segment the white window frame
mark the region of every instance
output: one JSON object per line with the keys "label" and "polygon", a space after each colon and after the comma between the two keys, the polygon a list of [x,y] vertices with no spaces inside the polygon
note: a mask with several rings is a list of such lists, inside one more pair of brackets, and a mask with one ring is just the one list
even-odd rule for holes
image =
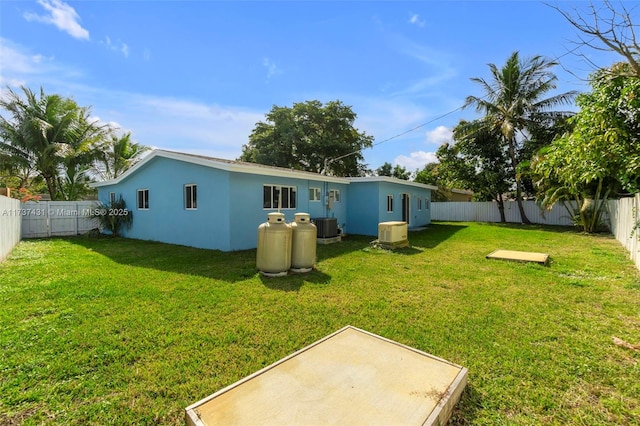
{"label": "white window frame", "polygon": [[321,188],[315,187],[310,187],[309,190],[309,201],[321,201]]}
{"label": "white window frame", "polygon": [[429,210],[430,206],[429,205],[430,203],[428,198],[425,198],[425,210]]}
{"label": "white window frame", "polygon": [[[297,187],[295,186],[267,184],[263,184],[263,210],[275,210],[279,208],[278,203],[278,198],[281,199],[283,206],[280,207],[280,210],[295,210],[297,207]],[[279,192],[287,191],[289,196],[285,198],[281,196],[279,198],[275,193],[276,188]],[[268,203],[265,197],[267,188],[270,188],[270,199]],[[293,193],[293,207],[291,204],[292,195]]]}
{"label": "white window frame", "polygon": [[[136,195],[136,202],[138,210],[149,210],[149,189],[147,188],[141,188],[143,189],[138,189]],[[141,202],[141,197],[140,199],[141,193],[143,197],[142,202],[143,207],[139,206],[141,205],[140,200]],[[146,194],[146,199],[145,196],[145,192]]]}
{"label": "white window frame", "polygon": [[387,195],[387,213],[393,213],[393,195],[389,194],[391,195]]}
{"label": "white window frame", "polygon": [[340,196],[340,190],[338,189],[333,189],[329,190],[329,196],[332,197],[334,202],[339,202],[341,201]]}
{"label": "white window frame", "polygon": [[417,210],[420,211],[422,210],[422,198],[418,197],[417,198]]}
{"label": "white window frame", "polygon": [[114,192],[109,192],[109,202],[112,206],[116,201],[116,193]]}
{"label": "white window frame", "polygon": [[184,206],[185,210],[197,210],[197,184],[184,184]]}

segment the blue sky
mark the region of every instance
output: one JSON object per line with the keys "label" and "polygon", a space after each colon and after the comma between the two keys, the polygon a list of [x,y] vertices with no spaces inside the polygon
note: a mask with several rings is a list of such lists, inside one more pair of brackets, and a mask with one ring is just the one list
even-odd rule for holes
{"label": "blue sky", "polygon": [[[0,86],[17,89],[20,85],[72,97],[82,106],[92,106],[93,116],[132,132],[135,140],[149,146],[232,159],[237,158],[255,125],[275,105],[284,106],[315,99],[325,102],[337,99],[352,107],[358,116],[356,127],[375,137],[376,146],[363,152],[366,161],[372,170],[387,162],[416,170],[432,160],[439,145],[450,140],[450,131],[460,120],[478,117],[472,109],[460,110],[466,96],[483,94],[470,77],[488,77],[488,62],[501,66],[512,52],[518,50],[523,57],[538,55],[559,59],[562,66],[555,69],[559,92],[588,89],[585,79],[593,69],[582,56],[566,53],[576,47],[577,33],[558,12],[543,3],[532,1],[343,1],[107,1],[0,1]],[[584,49],[579,51],[599,66],[608,66],[617,59],[613,54]],[[556,4],[566,10],[585,10],[589,3],[563,1]],[[417,127],[415,131],[381,142]]]}

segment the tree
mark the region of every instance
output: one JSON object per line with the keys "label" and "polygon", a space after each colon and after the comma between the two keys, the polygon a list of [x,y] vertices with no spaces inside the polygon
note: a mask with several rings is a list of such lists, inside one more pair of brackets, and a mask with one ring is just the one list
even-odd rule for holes
{"label": "tree", "polygon": [[257,123],[249,138],[249,142],[242,147],[242,153],[238,160],[338,176],[363,176],[366,170],[366,165],[362,163],[363,157],[361,152],[364,148],[371,147],[373,138],[365,133],[357,130],[354,126],[356,115],[351,108],[338,101],[332,101],[325,104],[315,100],[302,103],[294,103],[292,107],[274,106],[266,116],[266,121]]}
{"label": "tree", "polygon": [[435,191],[432,191],[431,196],[432,201],[437,202],[447,201],[447,197],[440,189],[448,186],[442,182],[438,172],[440,164],[436,162],[431,163],[427,163],[422,170],[416,170],[415,175],[414,182],[421,183],[438,187],[439,189]]}
{"label": "tree", "polygon": [[630,64],[620,63],[607,70],[599,70],[591,78],[592,92],[579,95],[576,101],[581,110],[570,120],[574,127],[572,132],[554,141],[552,145],[540,151],[532,166],[540,193],[543,197],[543,204],[548,207],[557,201],[576,201],[578,208],[574,213],[586,233],[597,230],[608,197],[623,191],[634,193],[640,191],[640,79],[629,76]]}
{"label": "tree", "polygon": [[[623,3],[619,1],[619,10],[608,0],[604,0],[602,8],[596,8],[593,3],[589,3],[589,11],[585,13],[575,9],[573,14],[558,7],[552,6],[574,27],[590,38],[579,37],[579,44],[583,45],[596,50],[607,51],[612,51],[622,56],[629,66],[626,70],[610,69],[611,71],[624,72],[626,76],[632,76],[640,78],[640,45],[636,37],[634,26],[631,17],[631,11],[626,8]],[[587,57],[583,55],[587,61],[591,62]]]}
{"label": "tree", "polygon": [[390,163],[386,162],[375,171],[378,176],[386,176],[393,177],[397,179],[405,180],[409,180],[411,177],[411,172],[407,171],[405,167],[398,165],[394,166]]}
{"label": "tree", "polygon": [[[474,198],[481,201],[488,200],[496,201],[502,222],[506,222],[503,195],[510,190],[513,184],[513,176],[505,166],[508,162],[507,152],[502,135],[496,130],[491,131],[479,122],[471,122],[461,121],[454,130],[454,145],[444,144],[438,149],[437,156],[439,160],[438,173],[443,180],[457,186],[472,190],[474,194]],[[470,128],[476,128],[474,132],[470,132]]]}
{"label": "tree", "polygon": [[516,199],[522,222],[528,224],[532,222],[526,217],[522,203],[522,187],[518,168],[520,161],[518,153],[526,136],[526,129],[545,117],[557,115],[566,115],[567,113],[550,112],[549,109],[558,105],[569,103],[576,95],[574,91],[544,98],[546,94],[556,88],[556,76],[549,70],[558,63],[536,56],[527,60],[520,60],[519,54],[516,50],[507,60],[504,66],[500,68],[493,64],[488,64],[492,79],[488,81],[482,78],[472,78],[471,80],[479,84],[485,93],[483,97],[467,96],[465,107],[474,106],[477,112],[485,113],[484,118],[468,129],[471,133],[477,131],[477,123],[489,132],[500,134],[506,144],[512,176],[515,180],[516,192]]}
{"label": "tree", "polygon": [[384,164],[377,169],[376,170],[376,174],[379,176],[392,176],[393,168],[392,164],[388,162],[385,162]]}
{"label": "tree", "polygon": [[47,95],[40,89],[39,97],[29,89],[22,87],[24,99],[9,88],[7,96],[0,99],[0,107],[8,113],[8,117],[0,116],[0,151],[1,165],[4,171],[22,171],[23,176],[38,175],[43,179],[52,200],[64,197],[61,181],[66,177],[65,173],[72,169],[74,176],[79,170],[80,164],[90,146],[102,137],[103,129],[97,122],[89,120],[90,108],[80,107],[71,99],[55,95]]}
{"label": "tree", "polygon": [[149,147],[132,141],[130,132],[119,135],[112,131],[99,147],[97,157],[93,169],[94,173],[98,175],[100,179],[105,180],[115,179],[139,161],[144,153],[150,150]]}

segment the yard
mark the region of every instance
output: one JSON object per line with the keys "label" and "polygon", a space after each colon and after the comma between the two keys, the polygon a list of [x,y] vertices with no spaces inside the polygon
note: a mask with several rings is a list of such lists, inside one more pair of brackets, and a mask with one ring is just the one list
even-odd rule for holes
{"label": "yard", "polygon": [[[318,247],[318,269],[309,274],[272,279],[262,278],[255,269],[255,250],[226,253],[143,241],[84,237],[22,241],[0,268],[0,424],[182,424],[185,406],[349,324],[449,360],[469,368],[469,384],[452,417],[453,425],[640,424],[640,351],[614,343],[613,336],[633,344],[640,343],[640,275],[619,243],[609,236],[587,236],[566,228],[464,223],[439,223],[409,234],[412,247],[392,252],[370,248],[368,237],[350,236],[339,244]],[[551,267],[484,259],[485,255],[497,248],[551,253]]]}

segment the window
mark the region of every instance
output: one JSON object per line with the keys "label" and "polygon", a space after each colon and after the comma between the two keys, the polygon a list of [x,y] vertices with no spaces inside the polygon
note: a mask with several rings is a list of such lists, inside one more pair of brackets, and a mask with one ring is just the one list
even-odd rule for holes
{"label": "window", "polygon": [[277,209],[279,206],[279,202],[281,202],[280,208],[285,209],[296,209],[296,187],[268,185],[263,185],[263,209]]}
{"label": "window", "polygon": [[429,210],[429,199],[427,198],[425,198],[425,209],[428,210]]}
{"label": "window", "polygon": [[197,184],[186,184],[185,187],[185,209],[192,210],[197,209]]}
{"label": "window", "polygon": [[109,195],[109,201],[112,206],[116,201],[116,196],[115,192],[110,192]]}
{"label": "window", "polygon": [[393,195],[388,195],[387,198],[387,212],[393,212]]}
{"label": "window", "polygon": [[418,206],[417,205],[418,209],[418,210],[422,210],[422,198],[417,197],[419,198],[417,198]]}
{"label": "window", "polygon": [[309,201],[320,201],[321,193],[321,189],[319,188],[309,188]]}
{"label": "window", "polygon": [[340,200],[340,191],[335,189],[333,189],[329,191],[329,195],[335,202],[339,202]]}
{"label": "window", "polygon": [[137,205],[138,209],[149,209],[149,190],[147,189],[141,189],[137,191]]}

